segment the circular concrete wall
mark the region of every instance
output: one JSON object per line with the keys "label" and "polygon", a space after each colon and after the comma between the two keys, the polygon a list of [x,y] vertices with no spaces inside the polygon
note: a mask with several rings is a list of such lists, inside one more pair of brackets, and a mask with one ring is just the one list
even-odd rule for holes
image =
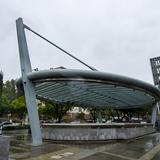
{"label": "circular concrete wall", "polygon": [[59,140],[67,140],[72,141],[70,140],[79,141],[101,141],[119,139],[128,139],[133,138],[147,134],[154,132],[154,130],[151,124],[132,124],[118,123],[116,124],[44,124],[42,130],[42,136],[44,139]]}

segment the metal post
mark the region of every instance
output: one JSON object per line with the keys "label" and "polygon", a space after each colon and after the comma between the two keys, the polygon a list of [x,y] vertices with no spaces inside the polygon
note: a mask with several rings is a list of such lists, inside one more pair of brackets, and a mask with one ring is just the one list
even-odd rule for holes
{"label": "metal post", "polygon": [[22,79],[24,90],[25,96],[28,112],[30,124],[31,128],[32,138],[33,145],[41,145],[42,143],[42,139],[41,132],[40,128],[39,117],[37,109],[36,97],[35,90],[33,83],[28,79],[27,74],[32,71],[31,66],[28,49],[24,30],[24,26],[22,18],[18,18],[16,21],[17,33],[18,40],[19,52],[21,68]]}
{"label": "metal post", "polygon": [[152,115],[151,119],[152,117],[151,121],[153,125],[154,128],[155,126],[155,125],[157,118],[157,109],[158,101],[153,107],[152,111]]}

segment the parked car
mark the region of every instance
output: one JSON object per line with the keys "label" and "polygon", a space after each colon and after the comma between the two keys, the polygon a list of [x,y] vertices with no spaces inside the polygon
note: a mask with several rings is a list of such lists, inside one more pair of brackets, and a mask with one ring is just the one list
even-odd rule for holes
{"label": "parked car", "polygon": [[6,127],[15,127],[19,125],[19,123],[7,122],[2,122],[1,124],[0,122],[0,126],[2,126],[2,129]]}

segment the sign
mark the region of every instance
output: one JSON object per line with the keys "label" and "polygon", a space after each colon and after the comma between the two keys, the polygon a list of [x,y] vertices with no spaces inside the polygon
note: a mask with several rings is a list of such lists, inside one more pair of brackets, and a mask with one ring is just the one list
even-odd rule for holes
{"label": "sign", "polygon": [[153,77],[154,83],[156,85],[160,85],[160,57],[154,57],[156,58],[151,58],[150,60]]}

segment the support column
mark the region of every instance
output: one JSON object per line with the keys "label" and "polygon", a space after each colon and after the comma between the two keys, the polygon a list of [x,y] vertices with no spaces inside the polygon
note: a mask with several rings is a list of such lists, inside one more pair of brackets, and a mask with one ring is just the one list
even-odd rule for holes
{"label": "support column", "polygon": [[101,123],[102,123],[102,115],[100,110],[99,109],[97,110],[98,122]]}
{"label": "support column", "polygon": [[155,126],[155,125],[157,118],[157,108],[158,102],[155,104],[154,105],[152,109],[152,113],[151,122],[153,125],[154,128]]}
{"label": "support column", "polygon": [[159,133],[160,131],[160,102],[158,102],[157,105],[157,127],[156,129]]}
{"label": "support column", "polygon": [[39,117],[37,109],[36,95],[35,92],[34,84],[28,79],[27,74],[30,72],[32,72],[30,59],[28,50],[27,43],[24,30],[24,26],[22,18],[18,18],[16,21],[17,33],[19,50],[20,62],[21,67],[22,81],[24,89],[25,96],[27,107],[29,118],[31,128],[32,138],[33,145],[41,145],[42,143],[42,139],[40,127]]}

